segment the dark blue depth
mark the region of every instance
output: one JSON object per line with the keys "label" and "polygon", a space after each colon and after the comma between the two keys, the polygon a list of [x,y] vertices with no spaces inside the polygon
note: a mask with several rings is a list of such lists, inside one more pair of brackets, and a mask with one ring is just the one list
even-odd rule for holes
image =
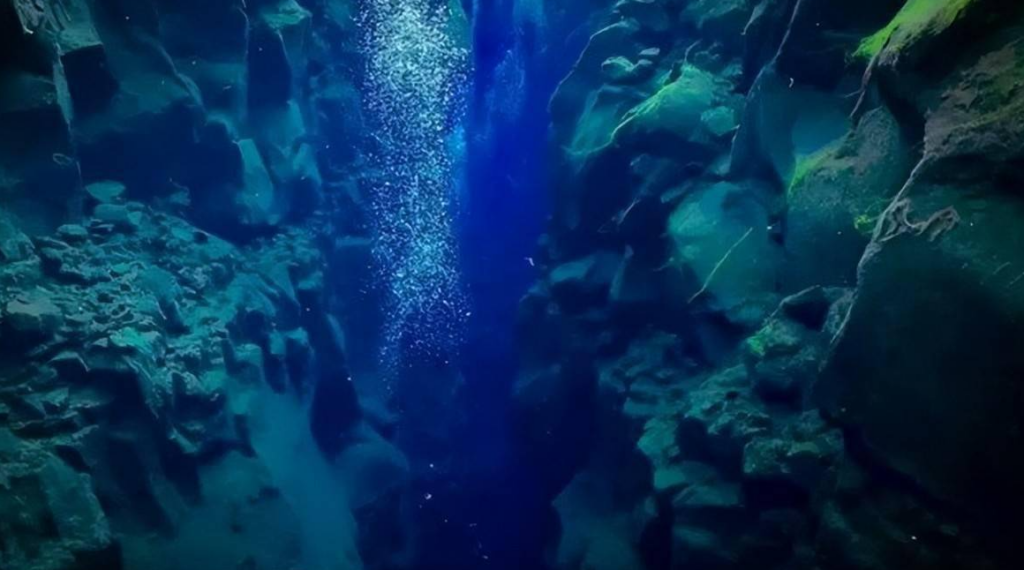
{"label": "dark blue depth", "polygon": [[467,416],[461,435],[452,442],[455,465],[445,481],[432,481],[430,487],[435,496],[423,518],[420,567],[425,570],[500,569],[530,570],[542,568],[544,537],[553,530],[549,502],[540,490],[534,476],[521,459],[509,403],[518,368],[515,326],[518,302],[537,277],[531,262],[548,213],[547,172],[548,101],[559,79],[572,63],[574,54],[567,49],[554,50],[560,57],[547,58],[538,29],[527,21],[513,27],[515,0],[478,0],[473,9],[474,81],[466,128],[466,168],[459,236],[462,274],[470,300],[470,315],[460,363],[465,385],[462,402]]}

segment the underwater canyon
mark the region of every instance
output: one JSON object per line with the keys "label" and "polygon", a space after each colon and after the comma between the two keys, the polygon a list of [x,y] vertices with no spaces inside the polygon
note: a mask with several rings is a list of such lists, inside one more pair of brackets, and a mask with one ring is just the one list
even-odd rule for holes
{"label": "underwater canyon", "polygon": [[1021,0],[0,0],[0,570],[1002,570],[1024,565],[1024,11]]}

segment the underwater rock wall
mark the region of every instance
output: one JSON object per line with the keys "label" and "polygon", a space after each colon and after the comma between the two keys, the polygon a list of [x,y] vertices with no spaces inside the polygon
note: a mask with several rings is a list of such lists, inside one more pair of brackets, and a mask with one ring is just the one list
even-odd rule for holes
{"label": "underwater rock wall", "polygon": [[560,530],[549,545],[549,564],[560,569],[709,568],[1007,568],[1020,564],[1022,447],[1021,303],[1024,299],[1022,213],[1024,18],[1019,2],[992,0],[621,0],[606,10],[581,58],[551,99],[554,214],[537,259],[543,276],[520,305],[523,368],[515,393],[518,420],[530,467],[541,473]]}
{"label": "underwater rock wall", "polygon": [[205,228],[244,238],[265,235],[284,223],[302,219],[324,200],[324,188],[344,181],[341,172],[353,163],[359,129],[358,65],[351,8],[346,2],[257,1],[253,2],[128,2],[77,0],[27,2],[10,0],[3,5],[4,137],[3,172],[6,210],[28,197],[49,199],[53,208],[43,209],[33,201],[21,214],[59,225],[78,186],[113,181],[123,184],[126,199],[163,202],[179,209]]}
{"label": "underwater rock wall", "polygon": [[1,0],[0,5],[0,566],[3,570],[342,568],[379,567],[408,562],[409,534],[400,509],[408,462],[388,440],[395,428],[386,413],[362,409],[348,362],[372,341],[343,332],[380,323],[362,295],[370,255],[360,191],[363,141],[354,5],[344,0]]}

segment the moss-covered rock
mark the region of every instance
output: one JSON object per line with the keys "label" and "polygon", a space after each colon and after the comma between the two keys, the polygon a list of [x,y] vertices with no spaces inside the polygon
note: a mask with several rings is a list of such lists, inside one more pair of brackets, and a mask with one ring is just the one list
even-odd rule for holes
{"label": "moss-covered rock", "polygon": [[895,17],[881,30],[863,39],[853,56],[868,60],[880,56],[883,51],[888,52],[884,57],[895,58],[904,50],[918,42],[942,33],[964,15],[965,11],[982,3],[975,0],[907,0]]}
{"label": "moss-covered rock", "polygon": [[718,127],[722,117],[728,118],[735,115],[738,102],[730,93],[728,84],[711,74],[690,65],[684,65],[676,78],[645,101],[628,112],[617,127],[612,137],[616,144],[627,147],[636,152],[648,152],[656,155],[665,153],[684,161],[707,162],[721,146],[722,137],[730,132],[731,128],[723,129]]}
{"label": "moss-covered rock", "polygon": [[550,107],[553,116],[554,142],[564,145],[573,137],[573,132],[583,110],[587,107],[591,93],[602,84],[602,65],[610,58],[629,54],[631,45],[638,51],[642,48],[640,43],[634,38],[639,29],[635,21],[626,20],[609,25],[594,33],[585,49],[569,74],[559,85],[552,97]]}
{"label": "moss-covered rock", "polygon": [[856,128],[841,140],[811,155],[797,161],[786,196],[787,205],[785,239],[787,269],[783,273],[784,288],[790,293],[815,285],[830,286],[852,286],[856,279],[856,268],[876,222],[891,198],[905,182],[912,168],[911,151],[895,118],[883,108],[869,112]]}
{"label": "moss-covered rock", "polygon": [[848,132],[850,125],[843,95],[820,90],[799,83],[779,69],[777,63],[769,63],[758,74],[747,94],[746,103],[739,116],[739,126],[731,148],[729,170],[732,176],[765,179],[784,188],[795,178],[801,179],[828,145]]}
{"label": "moss-covered rock", "polygon": [[754,0],[696,0],[686,3],[680,15],[681,21],[694,26],[705,34],[716,38],[720,37],[726,42],[740,42],[743,38],[744,29],[750,21],[752,13],[758,3]]}
{"label": "moss-covered rock", "polygon": [[947,159],[963,160],[967,157],[979,157],[986,162],[994,164],[1013,162],[1024,156],[1024,100],[1021,93],[1024,88],[1024,42],[1017,40],[987,52],[969,67],[951,76],[946,82],[936,107],[926,118],[924,138],[925,146],[924,153],[930,160]]}

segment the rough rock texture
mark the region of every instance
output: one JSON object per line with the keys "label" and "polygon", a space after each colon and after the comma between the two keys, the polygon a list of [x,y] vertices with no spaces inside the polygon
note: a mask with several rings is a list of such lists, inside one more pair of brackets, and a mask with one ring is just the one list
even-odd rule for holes
{"label": "rough rock texture", "polygon": [[[358,105],[352,72],[339,71],[353,64],[351,40],[353,24],[347,3],[279,0],[205,2],[54,0],[35,2],[7,0],[0,7],[4,60],[1,66],[3,143],[0,167],[4,201],[15,205],[26,195],[49,196],[48,209],[37,203],[21,212],[53,227],[70,214],[66,206],[79,186],[113,180],[126,186],[128,197],[146,200],[157,198],[175,204],[204,228],[239,235],[262,235],[279,225],[307,217],[323,198],[325,184],[337,183],[337,158],[318,155],[330,148],[320,137],[321,128],[337,123]],[[340,155],[354,148],[351,126],[331,133]]]}
{"label": "rough rock texture", "polygon": [[540,284],[522,301],[523,369],[516,404],[533,467],[541,472],[562,532],[551,543],[549,562],[553,568],[784,568],[788,569],[999,568],[1019,566],[1022,408],[1021,253],[1022,67],[1021,4],[997,0],[749,1],[623,0],[593,21],[594,37],[552,99],[555,214],[542,244]]}
{"label": "rough rock texture", "polygon": [[400,512],[409,468],[380,413],[365,413],[353,383],[346,330],[369,318],[358,312],[367,241],[358,193],[361,146],[354,8],[345,0],[0,0],[0,567],[5,570],[168,569],[329,569],[402,566],[412,543]]}
{"label": "rough rock texture", "polygon": [[[324,295],[318,252],[300,232],[286,232],[245,252],[176,218],[128,202],[129,226],[103,217],[86,218],[84,226],[63,226],[56,237],[37,237],[20,260],[5,264],[0,274],[3,385],[0,390],[4,412],[2,485],[4,537],[4,568],[174,568],[199,555],[188,567],[223,567],[251,557],[259,568],[311,562],[301,545],[301,512],[295,513],[294,484],[278,471],[275,447],[345,435],[300,431],[293,438],[271,432],[284,427],[267,425],[261,406],[294,407],[294,416],[276,419],[284,424],[303,417],[298,397],[338,378],[349,390],[335,393],[349,400],[345,433],[362,421],[343,362],[327,349],[319,320],[332,318],[318,308]],[[359,557],[350,532],[339,527],[337,564],[352,564]],[[224,534],[219,548],[197,543],[202,552],[189,552],[203,532]],[[195,520],[218,519],[202,531]],[[260,536],[279,536],[273,544],[260,541]],[[15,514],[26,506],[37,510]]]}

